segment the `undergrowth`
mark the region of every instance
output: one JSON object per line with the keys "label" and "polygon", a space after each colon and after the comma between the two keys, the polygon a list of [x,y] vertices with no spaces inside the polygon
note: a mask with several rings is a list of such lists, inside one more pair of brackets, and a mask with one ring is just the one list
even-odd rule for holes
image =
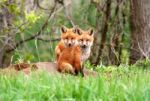
{"label": "undergrowth", "polygon": [[130,66],[126,65],[120,65],[119,67],[113,66],[107,66],[109,67],[101,66],[97,66],[97,69],[96,69],[98,73],[97,77],[89,76],[86,77],[74,76],[67,74],[51,74],[45,71],[39,71],[30,73],[32,74],[26,75],[21,72],[19,74],[15,75],[8,75],[0,74],[0,100],[3,101],[49,101],[53,100],[60,101],[98,101],[96,100],[103,101],[125,101],[123,100],[130,101],[149,101],[150,99],[150,70],[148,69],[142,69],[140,66],[139,68],[134,65]]}

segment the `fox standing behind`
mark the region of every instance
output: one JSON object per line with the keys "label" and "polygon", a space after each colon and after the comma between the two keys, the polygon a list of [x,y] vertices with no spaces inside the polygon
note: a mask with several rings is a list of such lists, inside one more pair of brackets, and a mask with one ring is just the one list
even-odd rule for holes
{"label": "fox standing behind", "polygon": [[82,30],[79,28],[77,28],[77,33],[79,34],[78,39],[78,45],[80,46],[81,50],[81,59],[82,63],[86,61],[89,57],[91,52],[91,46],[93,45],[94,37],[94,33],[93,29],[90,28],[90,29],[86,31]]}

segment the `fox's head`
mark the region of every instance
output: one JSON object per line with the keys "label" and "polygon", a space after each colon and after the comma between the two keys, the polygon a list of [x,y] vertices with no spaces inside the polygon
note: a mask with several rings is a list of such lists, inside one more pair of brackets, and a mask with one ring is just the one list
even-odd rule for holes
{"label": "fox's head", "polygon": [[64,44],[66,47],[70,47],[73,46],[77,44],[77,40],[78,34],[76,34],[76,27],[72,28],[68,28],[64,26],[62,26],[61,29],[61,40]]}
{"label": "fox's head", "polygon": [[77,32],[79,35],[78,39],[78,43],[80,46],[80,47],[84,49],[89,48],[93,45],[94,36],[94,32],[93,29],[90,28],[90,29],[86,31],[80,30],[82,29],[77,28]]}

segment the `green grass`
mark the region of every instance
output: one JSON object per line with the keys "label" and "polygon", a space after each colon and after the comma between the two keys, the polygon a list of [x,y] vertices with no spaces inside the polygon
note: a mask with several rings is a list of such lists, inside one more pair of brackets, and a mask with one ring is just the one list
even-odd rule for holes
{"label": "green grass", "polygon": [[17,75],[8,75],[0,74],[0,101],[54,101],[69,101],[102,101],[149,101],[150,99],[150,70],[148,69],[144,70],[139,68],[128,68],[124,66],[120,66],[119,68],[113,67],[112,66],[107,68],[103,67],[99,68],[98,70],[99,76],[95,77],[89,76],[90,77],[83,78],[79,76],[63,75],[58,75],[60,74],[54,75],[50,74],[46,71],[34,72],[29,75],[25,75],[21,73]]}

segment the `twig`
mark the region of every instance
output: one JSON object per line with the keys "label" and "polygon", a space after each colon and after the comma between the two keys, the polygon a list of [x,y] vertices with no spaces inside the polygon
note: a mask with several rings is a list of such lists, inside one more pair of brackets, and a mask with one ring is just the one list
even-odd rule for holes
{"label": "twig", "polygon": [[0,53],[4,50],[7,45],[10,45],[8,46],[12,47],[9,43],[9,42],[11,39],[11,37],[8,37],[4,40],[6,41],[1,40],[2,43],[4,43],[2,47],[0,49]]}
{"label": "twig", "polygon": [[70,1],[68,4],[68,1],[66,5],[63,1],[63,0],[60,2],[60,0],[58,0],[60,4],[64,7],[64,12],[66,17],[70,22],[73,27],[75,26],[75,24],[71,17],[70,13],[68,11],[67,6],[71,4]]}
{"label": "twig", "polygon": [[43,7],[39,4],[39,0],[34,0],[34,1],[38,8],[39,7],[41,9],[46,10],[50,10],[52,9],[48,9]]}
{"label": "twig", "polygon": [[64,4],[63,0],[54,0],[57,2],[63,5]]}
{"label": "twig", "polygon": [[37,40],[44,41],[44,42],[48,42],[59,41],[60,39],[61,38],[49,39],[37,38]]}
{"label": "twig", "polygon": [[56,2],[50,13],[48,17],[43,25],[39,31],[40,32],[36,32],[38,33],[26,39],[22,40],[17,43],[16,44],[12,49],[6,50],[7,53],[8,51],[8,53],[15,50],[17,47],[26,42],[36,38],[36,37],[40,35],[43,30],[44,30],[47,25],[48,21],[53,14],[53,11],[54,13],[56,6]]}
{"label": "twig", "polygon": [[140,46],[139,42],[138,41],[138,46],[140,51],[146,59],[150,62],[149,57],[150,50],[147,51],[149,52],[144,52],[144,51]]}
{"label": "twig", "polygon": [[104,9],[106,5],[107,4],[100,5],[100,1],[99,3],[93,0],[91,0],[91,3],[95,5],[98,11],[100,12],[102,12],[100,11],[105,12]]}
{"label": "twig", "polygon": [[[39,31],[39,32],[37,32],[38,33],[28,38],[20,41],[18,43],[16,43],[16,45],[11,49],[6,50],[7,53],[14,51],[16,48],[19,47],[20,45],[24,43],[27,42],[36,38],[40,35],[41,35],[41,32],[43,31],[47,24],[50,18],[51,19],[54,15],[63,9],[63,7],[59,8],[57,11],[54,10],[56,9],[57,2],[59,2],[56,0],[55,4],[51,11],[47,19],[46,19],[45,23],[43,25]],[[65,6],[67,6],[66,4]],[[55,11],[55,12],[54,11]]]}

